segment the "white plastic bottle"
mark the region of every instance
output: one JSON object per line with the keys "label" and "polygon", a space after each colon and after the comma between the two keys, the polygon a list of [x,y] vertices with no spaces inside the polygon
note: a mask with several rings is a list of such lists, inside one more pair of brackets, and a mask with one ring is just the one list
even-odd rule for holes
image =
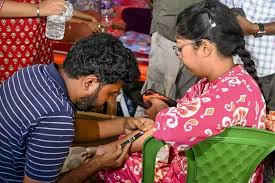
{"label": "white plastic bottle", "polygon": [[72,17],[73,13],[73,7],[71,3],[67,1],[65,1],[65,5],[66,11],[61,15],[56,15],[48,16],[47,19],[46,30],[45,34],[47,38],[55,40],[60,40],[64,38],[65,28],[65,22],[69,20]]}

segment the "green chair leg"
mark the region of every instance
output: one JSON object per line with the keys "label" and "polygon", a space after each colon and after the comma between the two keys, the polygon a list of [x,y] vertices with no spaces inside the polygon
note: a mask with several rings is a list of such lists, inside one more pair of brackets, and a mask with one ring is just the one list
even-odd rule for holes
{"label": "green chair leg", "polygon": [[[154,174],[156,157],[158,152],[161,147],[165,145],[165,143],[157,140],[152,137],[148,137],[144,143],[143,148],[143,178],[142,182],[145,183],[153,183],[154,181]],[[146,149],[144,148],[146,145]]]}

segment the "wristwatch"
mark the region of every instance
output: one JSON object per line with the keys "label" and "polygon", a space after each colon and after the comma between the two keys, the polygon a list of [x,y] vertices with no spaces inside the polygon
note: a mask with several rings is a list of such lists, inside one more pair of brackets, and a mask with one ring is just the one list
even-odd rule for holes
{"label": "wristwatch", "polygon": [[263,23],[259,23],[257,24],[259,27],[259,31],[256,33],[254,33],[254,37],[257,37],[255,38],[260,37],[261,37],[266,34],[265,28]]}

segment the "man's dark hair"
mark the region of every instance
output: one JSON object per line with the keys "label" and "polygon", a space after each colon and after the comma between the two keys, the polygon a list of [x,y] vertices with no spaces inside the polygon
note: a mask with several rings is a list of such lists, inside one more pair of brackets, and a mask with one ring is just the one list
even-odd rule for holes
{"label": "man's dark hair", "polygon": [[103,33],[98,33],[82,39],[73,46],[69,52],[64,62],[62,67],[64,71],[69,77],[77,79],[83,76],[91,75],[92,74],[98,77],[99,81],[105,84],[112,84],[118,81],[121,81],[125,83],[130,83],[134,81],[139,79],[140,75],[136,59],[131,51],[123,45],[121,41],[109,34]]}

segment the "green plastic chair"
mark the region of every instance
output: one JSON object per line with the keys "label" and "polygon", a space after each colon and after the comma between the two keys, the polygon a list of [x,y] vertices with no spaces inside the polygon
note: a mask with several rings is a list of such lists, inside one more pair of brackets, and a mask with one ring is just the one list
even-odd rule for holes
{"label": "green plastic chair", "polygon": [[[275,133],[264,130],[260,130],[252,128],[239,127],[226,128],[224,132],[216,136],[211,137],[195,145],[191,148],[185,151],[188,161],[188,168],[187,183],[248,183],[249,180],[257,166],[261,163],[263,159],[275,150]],[[166,144],[162,141],[159,141],[150,136],[143,144],[143,183],[154,183],[154,173],[156,156],[160,148]]]}

